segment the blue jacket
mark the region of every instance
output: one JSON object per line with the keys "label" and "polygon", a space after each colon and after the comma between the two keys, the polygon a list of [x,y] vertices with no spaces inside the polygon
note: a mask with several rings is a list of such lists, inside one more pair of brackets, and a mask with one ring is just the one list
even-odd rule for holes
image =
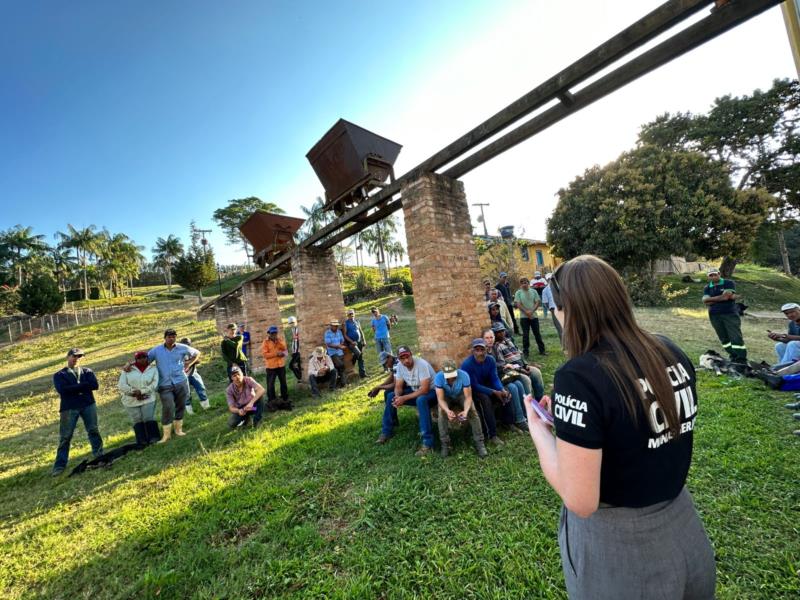
{"label": "blue jacket", "polygon": [[478,363],[471,354],[462,363],[460,368],[468,374],[473,390],[489,396],[493,391],[499,391],[503,390],[502,383],[499,378],[497,372],[496,362],[492,356],[486,356],[484,363]]}
{"label": "blue jacket", "polygon": [[81,367],[81,377],[79,383],[74,374],[69,368],[65,367],[53,376],[54,385],[61,398],[59,411],[78,409],[84,408],[95,403],[95,399],[93,395],[93,390],[97,390],[99,386],[95,375],[90,368]]}

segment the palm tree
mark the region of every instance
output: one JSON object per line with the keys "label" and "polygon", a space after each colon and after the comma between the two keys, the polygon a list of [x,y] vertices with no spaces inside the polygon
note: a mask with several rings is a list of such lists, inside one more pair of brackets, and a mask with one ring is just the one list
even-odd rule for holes
{"label": "palm tree", "polygon": [[76,260],[71,254],[70,249],[59,246],[49,249],[49,258],[52,263],[54,274],[62,292],[66,292],[67,280],[73,273],[77,264]]}
{"label": "palm tree", "polygon": [[61,246],[65,248],[71,248],[75,250],[76,254],[76,258],[83,271],[83,282],[84,298],[89,298],[88,269],[89,257],[96,252],[98,244],[98,236],[95,225],[90,225],[82,229],[77,229],[68,223],[68,229],[67,233],[59,232],[56,235],[62,240]]}
{"label": "palm tree", "polygon": [[34,235],[32,227],[24,227],[17,225],[0,235],[0,244],[6,247],[12,257],[11,260],[12,269],[16,271],[17,279],[17,285],[20,286],[24,283],[23,278],[23,267],[26,261],[42,255],[48,249],[48,245],[44,241],[44,235]]}
{"label": "palm tree", "polygon": [[393,235],[397,230],[398,224],[394,216],[390,215],[361,232],[361,239],[366,247],[368,252],[374,254],[378,263],[383,265],[382,269],[384,281],[386,280],[386,257],[385,246],[393,241]]}
{"label": "palm tree", "polygon": [[334,217],[333,212],[324,210],[325,202],[321,197],[317,197],[310,209],[301,205],[301,209],[307,218],[303,226],[298,233],[300,239],[303,239],[316,233],[332,221]]}
{"label": "palm tree", "polygon": [[183,245],[178,238],[170,234],[166,239],[159,237],[156,241],[156,245],[152,250],[155,263],[164,270],[168,287],[168,291],[171,291],[172,280],[171,275],[172,268],[176,261],[183,255],[184,251]]}

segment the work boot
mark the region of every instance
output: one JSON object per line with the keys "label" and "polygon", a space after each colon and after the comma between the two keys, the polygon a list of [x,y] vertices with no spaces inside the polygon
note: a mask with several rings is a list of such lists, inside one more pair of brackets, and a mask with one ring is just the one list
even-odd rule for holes
{"label": "work boot", "polygon": [[442,458],[446,458],[450,455],[452,448],[450,444],[446,443],[442,443],[440,452]]}
{"label": "work boot", "polygon": [[182,430],[182,420],[178,420],[176,419],[173,423],[174,428],[174,432],[176,436],[185,436],[186,434]]}
{"label": "work boot", "polygon": [[205,410],[207,410],[210,408],[210,404],[208,400],[202,400],[204,401],[200,401],[200,403],[201,407]]}
{"label": "work boot", "polygon": [[277,405],[280,410],[284,410],[289,411],[293,410],[293,407],[291,402],[287,400],[286,400]]}
{"label": "work boot", "polygon": [[163,426],[163,434],[161,440],[157,443],[166,443],[171,437],[173,426],[174,425],[170,423]]}
{"label": "work boot", "polygon": [[475,443],[475,448],[477,453],[480,458],[485,458],[488,456],[488,452],[483,441],[480,441]]}
{"label": "work boot", "polygon": [[149,444],[153,444],[159,442],[161,438],[161,432],[157,422],[153,420],[144,423],[145,429],[147,436],[147,440]]}
{"label": "work boot", "polygon": [[191,404],[187,404],[185,407],[185,410],[186,414],[193,415],[194,415],[194,412]]}
{"label": "work boot", "polygon": [[423,445],[416,451],[415,455],[418,457],[424,457],[432,453],[433,452],[433,448],[426,446]]}
{"label": "work boot", "polygon": [[502,446],[506,444],[499,437],[495,436],[488,439],[489,443],[490,443],[496,446]]}
{"label": "work boot", "polygon": [[268,401],[266,405],[266,410],[269,412],[277,412],[280,408],[278,404],[273,401]]}
{"label": "work boot", "polygon": [[141,446],[145,446],[149,443],[147,434],[144,422],[138,422],[133,424],[133,429],[135,434],[136,444]]}
{"label": "work boot", "polygon": [[377,444],[382,445],[386,443],[390,440],[392,436],[381,433],[377,439],[376,438],[375,444]]}
{"label": "work boot", "polygon": [[527,421],[522,421],[514,424],[510,427],[511,431],[524,435],[529,435],[528,425]]}

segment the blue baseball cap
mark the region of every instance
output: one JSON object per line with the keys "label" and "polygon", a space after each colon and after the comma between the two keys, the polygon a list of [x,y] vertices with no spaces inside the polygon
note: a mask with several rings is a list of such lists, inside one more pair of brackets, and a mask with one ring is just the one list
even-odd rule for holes
{"label": "blue baseball cap", "polygon": [[267,331],[269,334],[278,333],[279,330],[278,327],[273,325],[274,326],[270,326]]}
{"label": "blue baseball cap", "polygon": [[384,367],[389,358],[392,358],[396,360],[396,357],[392,354],[388,352],[384,351],[380,353],[379,358],[379,363]]}
{"label": "blue baseball cap", "polygon": [[473,348],[478,347],[482,347],[486,348],[486,342],[482,339],[484,338],[475,338],[471,343],[471,347]]}
{"label": "blue baseball cap", "polygon": [[500,272],[499,275],[500,278],[506,277],[508,276],[506,272]]}

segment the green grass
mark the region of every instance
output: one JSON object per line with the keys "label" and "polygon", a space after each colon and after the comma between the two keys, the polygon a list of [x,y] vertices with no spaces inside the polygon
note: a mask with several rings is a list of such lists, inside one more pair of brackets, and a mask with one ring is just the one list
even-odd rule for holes
{"label": "green grass", "polygon": [[[758,266],[753,264],[743,264],[737,266],[732,277],[736,284],[737,293],[740,297],[739,301],[743,302],[753,310],[779,312],[780,307],[783,303],[791,301],[800,301],[800,279],[786,275],[771,268]],[[682,275],[671,275],[663,277],[664,281],[671,283],[675,289],[689,288],[688,294],[675,299],[672,306],[691,308],[702,308],[702,293],[707,281],[706,272],[691,274],[695,282],[685,283],[681,281]]]}
{"label": "green grass", "polygon": [[[238,287],[241,283],[256,271],[248,271],[250,272],[237,273],[224,277],[222,277],[220,282],[215,281],[214,283],[202,289],[202,296],[207,299],[220,295],[220,283],[221,285],[222,294],[229,292]],[[192,294],[196,294],[196,292],[191,292]]]}
{"label": "green grass", "polygon": [[[0,595],[4,598],[434,598],[565,598],[556,533],[560,501],[542,478],[530,439],[506,436],[507,445],[482,462],[475,456],[465,436],[457,437],[454,457],[414,458],[418,437],[413,409],[401,410],[398,433],[386,447],[372,444],[379,430],[381,401],[367,399],[366,390],[379,379],[372,344],[366,352],[373,379],[318,402],[292,388],[296,411],[269,415],[261,430],[226,432],[222,393],[225,378],[212,321],[197,322],[190,311],[171,311],[115,320],[50,335],[0,350]],[[800,538],[799,439],[791,436],[791,414],[780,406],[789,395],[766,391],[761,383],[701,375],[694,461],[688,482],[717,554],[718,598],[797,598]],[[98,404],[101,431],[108,446],[130,442],[133,435],[114,389],[118,366],[136,349],[158,343],[167,323],[192,338],[204,354],[200,369],[211,390],[213,409],[186,418],[187,437],[128,456],[107,469],[52,480],[49,473],[57,440],[57,401],[49,377],[62,364],[64,348],[79,343],[87,350],[86,364],[97,369],[101,385]],[[707,348],[719,348],[703,310],[638,310],[643,325],[676,339],[694,359]],[[417,344],[412,297],[380,302],[383,312],[401,315],[392,342]],[[765,321],[745,320],[745,336],[754,357],[768,358],[772,347],[762,334]],[[542,325],[550,352],[542,364],[547,383],[561,360],[551,323]],[[84,432],[80,425],[74,438],[70,467],[89,454]]]}

